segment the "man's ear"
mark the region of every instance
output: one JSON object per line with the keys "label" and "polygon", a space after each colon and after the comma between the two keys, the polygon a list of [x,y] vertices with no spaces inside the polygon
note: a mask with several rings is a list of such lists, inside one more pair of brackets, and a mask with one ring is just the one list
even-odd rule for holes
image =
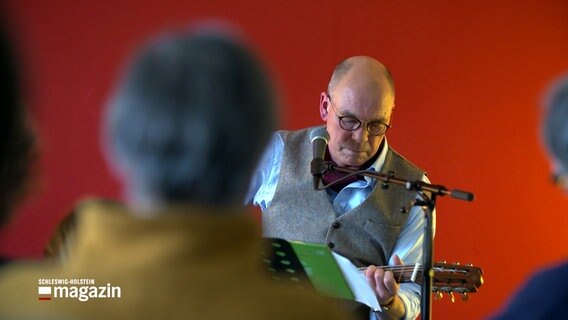
{"label": "man's ear", "polygon": [[320,102],[319,107],[321,119],[326,122],[329,114],[329,102],[327,94],[324,92],[322,92],[320,96]]}

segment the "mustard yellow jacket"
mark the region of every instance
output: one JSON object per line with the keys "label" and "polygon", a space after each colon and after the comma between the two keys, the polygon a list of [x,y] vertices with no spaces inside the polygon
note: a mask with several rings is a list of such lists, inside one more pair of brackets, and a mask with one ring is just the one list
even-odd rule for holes
{"label": "mustard yellow jacket", "polygon": [[[122,205],[93,201],[82,205],[77,212],[77,229],[67,260],[59,264],[20,262],[9,265],[0,271],[0,319],[238,319],[272,319],[279,320],[320,319],[324,320],[345,319],[341,313],[313,293],[278,285],[266,276],[259,258],[259,230],[256,222],[247,216],[242,208],[213,208],[198,206],[173,206],[148,218],[133,215]],[[107,297],[101,297],[101,291],[105,291]]]}

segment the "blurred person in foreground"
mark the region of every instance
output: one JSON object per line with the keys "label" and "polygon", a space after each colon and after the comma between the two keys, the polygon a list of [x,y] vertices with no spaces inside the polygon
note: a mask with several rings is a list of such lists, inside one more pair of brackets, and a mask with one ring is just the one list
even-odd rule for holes
{"label": "blurred person in foreground", "polygon": [[[19,70],[9,36],[4,22],[0,20],[0,100],[0,203],[0,228],[6,224],[17,206],[23,200],[29,189],[33,164],[37,156],[35,144],[35,137],[26,112],[20,90],[20,81]],[[0,265],[7,262],[9,258],[0,256]]]}
{"label": "blurred person in foreground", "polygon": [[324,184],[334,184],[323,191],[314,191],[313,178],[309,167],[313,157],[311,140],[314,132],[325,129],[329,135],[324,160],[333,161],[336,165],[358,170],[367,170],[386,174],[392,170],[398,178],[428,181],[424,171],[395,151],[387,142],[386,133],[392,125],[392,116],[395,104],[395,93],[394,82],[388,69],[380,62],[368,56],[355,56],[344,60],[335,67],[326,91],[320,92],[319,113],[325,125],[292,131],[282,130],[276,132],[251,183],[247,201],[262,208],[263,231],[266,236],[316,243],[326,244],[335,252],[346,257],[358,267],[367,267],[365,275],[381,306],[381,312],[369,312],[370,308],[354,304],[345,306],[359,319],[415,319],[420,311],[420,285],[415,283],[398,283],[394,273],[375,266],[422,263],[424,212],[420,207],[413,207],[406,212],[401,212],[401,207],[407,207],[417,197],[415,192],[409,192],[402,186],[391,184],[388,189],[381,188],[382,183],[373,178],[352,176],[335,172],[324,172],[322,179]]}
{"label": "blurred person in foreground", "polygon": [[270,80],[256,58],[234,34],[209,27],[200,27],[184,32],[166,34],[152,41],[137,54],[109,106],[105,124],[105,145],[112,167],[124,184],[126,205],[108,201],[84,201],[78,206],[76,234],[66,262],[60,266],[51,264],[35,265],[21,263],[10,266],[0,276],[0,318],[50,317],[60,319],[341,319],[340,314],[315,294],[286,287],[277,287],[265,275],[259,253],[260,232],[256,223],[242,205],[252,171],[276,124],[275,103]]}
{"label": "blurred person in foreground", "polygon": [[[555,265],[551,265],[533,274],[530,278],[519,290],[499,313],[492,318],[496,320],[521,320],[568,319],[568,260]],[[556,80],[549,88],[545,103],[546,113],[541,129],[544,142],[549,155],[555,183],[564,192],[568,195],[568,74]]]}

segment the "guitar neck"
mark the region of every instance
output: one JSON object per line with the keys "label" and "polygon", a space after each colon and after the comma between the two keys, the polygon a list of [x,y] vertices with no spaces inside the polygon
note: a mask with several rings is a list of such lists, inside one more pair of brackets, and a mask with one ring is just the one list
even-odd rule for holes
{"label": "guitar neck", "polygon": [[[457,292],[477,292],[477,290],[483,283],[482,270],[478,267],[467,265],[440,263],[434,263],[433,268],[433,284],[432,291]],[[422,284],[424,277],[424,269],[422,265],[418,264],[412,264],[410,265],[382,266],[378,267],[387,271],[392,271],[397,282],[401,283],[410,282]],[[364,270],[367,268],[360,268]]]}
{"label": "guitar neck", "polygon": [[[393,271],[394,277],[398,283],[406,283],[411,282],[421,284],[423,279],[423,267],[419,264],[410,264],[406,265],[386,266],[381,266],[377,267],[387,271]],[[359,269],[364,271],[368,268],[364,267]]]}

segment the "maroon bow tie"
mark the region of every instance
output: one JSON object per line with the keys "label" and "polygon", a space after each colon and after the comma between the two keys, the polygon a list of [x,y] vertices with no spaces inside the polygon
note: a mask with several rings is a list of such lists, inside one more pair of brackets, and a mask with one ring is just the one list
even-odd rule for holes
{"label": "maroon bow tie", "polygon": [[[340,179],[350,174],[350,173],[341,172],[335,171],[327,171],[322,176],[322,180],[325,185],[327,185]],[[352,175],[342,180],[331,186],[331,189],[337,192],[341,191],[344,187],[358,180],[364,180],[364,176]],[[376,161],[384,143],[384,140],[378,152],[361,167],[366,168],[372,165]],[[324,161],[331,161],[331,157],[329,152],[329,148],[327,148],[324,157]]]}
{"label": "maroon bow tie", "polygon": [[[349,173],[332,171],[330,171],[323,174],[322,179],[325,185],[335,182],[349,175]],[[364,180],[364,176],[352,175],[344,179],[331,186],[334,191],[338,192],[348,185],[358,180]]]}

